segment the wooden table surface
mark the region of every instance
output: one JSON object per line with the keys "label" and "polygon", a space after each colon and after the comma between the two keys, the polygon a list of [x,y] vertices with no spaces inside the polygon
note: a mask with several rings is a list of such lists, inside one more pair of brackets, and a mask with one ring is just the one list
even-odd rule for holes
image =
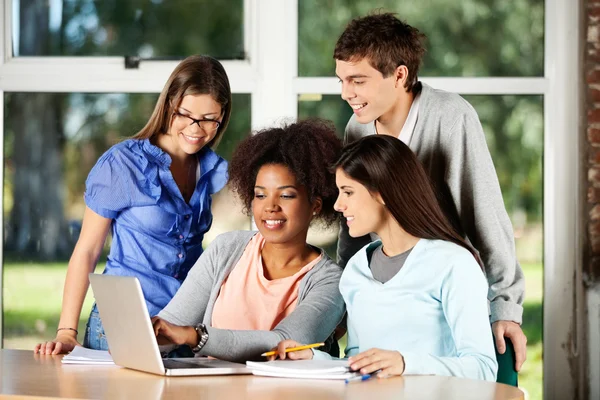
{"label": "wooden table surface", "polygon": [[312,400],[331,399],[366,399],[370,400],[435,399],[469,399],[486,400],[523,399],[523,391],[507,385],[452,377],[428,376],[409,376],[384,379],[372,379],[368,381],[346,384],[342,381],[325,381],[242,376],[193,377],[164,377],[113,366],[63,365],[60,356],[37,355],[27,350],[0,350],[0,399],[68,398],[79,399],[256,399],[264,400],[279,399],[308,399]]}

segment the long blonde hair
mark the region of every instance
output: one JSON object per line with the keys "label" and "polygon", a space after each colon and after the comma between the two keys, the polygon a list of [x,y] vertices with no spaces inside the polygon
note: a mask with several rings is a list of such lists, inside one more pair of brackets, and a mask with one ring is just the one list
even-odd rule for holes
{"label": "long blonde hair", "polygon": [[221,63],[212,57],[200,55],[194,55],[186,58],[177,66],[168,79],[159,97],[151,117],[143,128],[132,137],[136,139],[149,139],[158,134],[166,133],[170,127],[174,112],[186,95],[197,95],[206,94],[211,95],[216,102],[220,104],[222,108],[223,118],[216,135],[207,145],[212,149],[216,148],[221,139],[230,119],[232,98],[228,77]]}

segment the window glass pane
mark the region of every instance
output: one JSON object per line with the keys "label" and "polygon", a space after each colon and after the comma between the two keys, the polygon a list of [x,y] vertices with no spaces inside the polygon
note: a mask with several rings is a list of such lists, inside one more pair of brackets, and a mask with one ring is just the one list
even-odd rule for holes
{"label": "window glass pane", "polygon": [[[102,153],[112,145],[135,134],[145,123],[153,110],[157,94],[21,93],[5,93],[4,184],[3,303],[4,347],[29,349],[40,340],[53,339],[60,314],[64,280],[68,261],[80,230],[84,207],[83,194],[87,175]],[[226,187],[213,196],[213,225],[204,242],[205,247],[219,233],[239,229],[250,229],[250,218],[242,213],[240,204],[234,200],[232,192]],[[228,160],[236,144],[250,132],[250,94],[234,94],[233,99],[234,107],[229,127],[216,151]],[[79,329],[81,341],[92,302],[90,291],[83,309]],[[96,271],[102,271],[108,248],[108,243]]]}
{"label": "window glass pane", "polygon": [[374,5],[372,1],[338,0],[316,1],[299,1],[298,43],[299,47],[299,76],[333,76],[335,68],[333,52],[337,39],[352,18],[368,15],[378,6],[385,11],[396,12],[398,17],[427,35],[426,52],[420,72],[420,76],[543,76],[544,16],[544,0],[517,0],[510,2],[498,0],[424,0],[420,1],[404,0],[383,0]]}
{"label": "window glass pane", "polygon": [[243,0],[225,0],[218,2],[207,0],[144,0],[128,1],[106,0],[52,0],[48,1],[26,0],[13,0],[13,46],[15,56],[138,56],[146,58],[180,58],[193,54],[206,54],[221,59],[244,59],[243,14]]}
{"label": "window glass pane", "polygon": [[[464,96],[474,107],[479,114],[500,183],[506,208],[513,224],[518,259],[525,275],[526,287],[523,320],[523,329],[528,338],[528,352],[527,361],[519,374],[519,385],[528,391],[531,399],[542,399],[542,337],[543,215],[542,211],[543,179],[542,163],[543,151],[543,96],[487,96]],[[298,105],[299,118],[320,117],[333,120],[341,137],[352,112],[349,106],[336,95],[315,96],[301,95]],[[328,250],[331,257],[335,257],[338,236],[315,235]]]}

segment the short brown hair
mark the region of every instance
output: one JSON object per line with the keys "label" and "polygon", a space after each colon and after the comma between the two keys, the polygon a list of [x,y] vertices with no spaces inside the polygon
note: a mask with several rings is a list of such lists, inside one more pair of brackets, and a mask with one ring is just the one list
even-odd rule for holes
{"label": "short brown hair", "polygon": [[337,60],[348,61],[358,61],[366,58],[372,67],[378,70],[386,78],[393,74],[397,67],[403,65],[408,68],[408,77],[405,85],[406,91],[412,91],[417,81],[417,75],[425,50],[423,43],[425,39],[425,35],[415,28],[401,21],[392,13],[381,13],[353,19],[348,25],[336,43],[333,57]]}
{"label": "short brown hair", "polygon": [[174,111],[180,104],[183,98],[188,95],[196,95],[209,94],[222,108],[223,118],[216,135],[207,145],[212,149],[216,148],[226,129],[231,115],[232,97],[228,77],[221,63],[212,57],[201,55],[194,55],[186,58],[179,64],[171,74],[160,94],[153,112],[148,122],[133,138],[138,139],[148,139],[160,133],[166,133],[170,126]]}
{"label": "short brown hair", "polygon": [[264,129],[245,139],[236,147],[229,165],[229,185],[241,200],[247,213],[251,214],[252,202],[254,198],[254,188],[257,175],[261,167],[265,165],[281,165],[286,167],[295,177],[298,183],[305,187],[310,203],[318,197],[322,199],[322,207],[317,216],[327,227],[337,221],[340,215],[333,209],[338,193],[335,181],[335,174],[329,168],[337,159],[341,153],[342,141],[337,137],[335,128],[330,121],[319,119],[308,119],[279,127]]}

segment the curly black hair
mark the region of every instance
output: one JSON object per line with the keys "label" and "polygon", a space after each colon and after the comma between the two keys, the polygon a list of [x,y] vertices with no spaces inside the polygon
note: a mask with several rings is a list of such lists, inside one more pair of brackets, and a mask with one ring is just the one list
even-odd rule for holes
{"label": "curly black hair", "polygon": [[337,160],[341,153],[342,145],[341,140],[337,137],[335,128],[330,121],[319,119],[308,119],[280,127],[264,129],[245,139],[236,147],[229,165],[230,185],[233,191],[237,193],[244,205],[246,213],[251,214],[251,206],[254,195],[254,188],[257,175],[263,165],[276,164],[286,166],[295,176],[298,183],[304,186],[311,202],[319,196],[322,200],[322,208],[317,216],[327,227],[337,221],[339,215],[333,208],[338,193],[335,181],[335,176],[330,170],[330,166]]}

